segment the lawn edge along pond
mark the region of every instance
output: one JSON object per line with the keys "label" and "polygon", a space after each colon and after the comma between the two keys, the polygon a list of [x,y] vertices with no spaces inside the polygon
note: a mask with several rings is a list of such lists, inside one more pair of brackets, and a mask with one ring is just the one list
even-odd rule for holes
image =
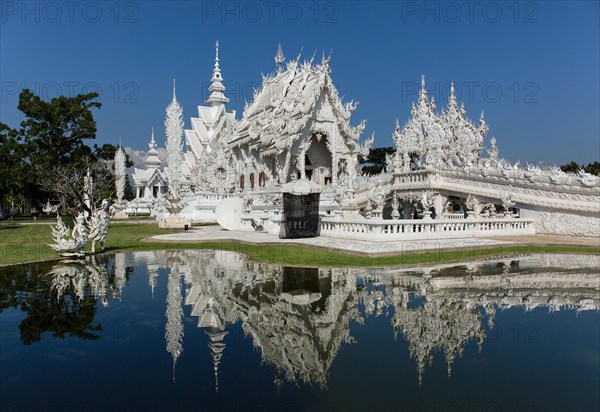
{"label": "lawn edge along pond", "polygon": [[[600,255],[600,248],[588,245],[551,245],[524,243],[499,246],[475,247],[432,250],[373,257],[345,252],[333,248],[313,247],[290,244],[279,244],[275,242],[261,245],[232,241],[206,242],[146,242],[142,240],[155,235],[177,233],[178,231],[160,229],[154,224],[124,224],[112,224],[105,246],[104,253],[127,252],[155,250],[208,249],[233,251],[245,254],[253,261],[298,266],[372,267],[407,266],[432,263],[457,262],[483,258],[514,256],[535,253],[567,253]],[[41,224],[0,224],[0,266],[6,266],[60,259],[56,252],[49,247],[47,243],[52,243],[50,225]]]}

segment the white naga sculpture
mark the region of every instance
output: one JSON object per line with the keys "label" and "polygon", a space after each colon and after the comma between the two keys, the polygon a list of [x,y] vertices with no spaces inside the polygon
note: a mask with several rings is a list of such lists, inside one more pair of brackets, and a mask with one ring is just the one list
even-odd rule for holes
{"label": "white naga sculpture", "polygon": [[87,221],[83,213],[81,213],[77,216],[75,224],[72,230],[65,224],[60,215],[57,212],[57,224],[51,228],[54,244],[48,245],[63,256],[85,256],[89,240],[91,244],[92,253],[95,253],[95,249],[96,242],[100,242],[103,251],[104,243],[108,233],[110,216],[108,211],[109,203],[105,198],[100,209],[92,211],[90,217]]}
{"label": "white naga sculpture", "polygon": [[72,230],[65,224],[59,214],[57,212],[57,225],[51,227],[54,244],[50,244],[48,245],[63,256],[84,256],[86,250],[89,237],[89,232],[86,224],[85,217],[82,212],[77,216],[75,225]]}
{"label": "white naga sculpture", "polygon": [[[85,213],[80,213],[77,217],[72,231],[67,227],[60,216],[57,212],[57,224],[51,227],[54,244],[48,245],[63,256],[76,256],[80,257],[85,255],[89,241],[92,240],[92,253],[95,253],[95,246],[96,242],[100,242],[103,250],[104,248],[104,242],[108,234],[110,217],[109,210],[109,201],[104,199],[99,209],[91,209],[91,213],[87,213],[87,220]],[[88,207],[92,205],[93,180],[89,169],[84,181],[85,185],[85,191],[84,198]]]}

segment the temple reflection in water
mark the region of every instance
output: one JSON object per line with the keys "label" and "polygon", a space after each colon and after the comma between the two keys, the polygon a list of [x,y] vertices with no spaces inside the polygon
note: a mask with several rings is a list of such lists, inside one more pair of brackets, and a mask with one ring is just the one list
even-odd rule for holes
{"label": "temple reflection in water", "polygon": [[449,374],[468,343],[474,341],[483,351],[488,331],[493,331],[496,311],[520,306],[525,311],[543,307],[551,312],[565,309],[583,311],[600,310],[600,287],[598,279],[598,257],[582,255],[533,255],[525,257],[401,269],[329,268],[308,268],[286,267],[254,262],[235,252],[197,250],[147,252],[91,257],[86,261],[66,261],[55,264],[49,273],[51,288],[60,296],[68,292],[78,299],[97,298],[107,307],[110,297],[119,299],[132,267],[142,265],[147,267],[149,294],[153,294],[161,272],[167,274],[167,293],[165,309],[165,329],[166,349],[172,357],[174,380],[176,363],[184,349],[183,316],[197,318],[197,327],[204,330],[212,357],[216,391],[219,387],[219,365],[226,361],[228,327],[239,322],[266,364],[275,368],[274,383],[278,386],[284,382],[316,384],[326,388],[330,368],[343,343],[354,343],[350,330],[350,322],[364,323],[367,318],[385,315],[390,317],[392,334],[408,342],[410,356],[415,360],[420,384],[427,365],[432,363],[434,354],[443,353]]}

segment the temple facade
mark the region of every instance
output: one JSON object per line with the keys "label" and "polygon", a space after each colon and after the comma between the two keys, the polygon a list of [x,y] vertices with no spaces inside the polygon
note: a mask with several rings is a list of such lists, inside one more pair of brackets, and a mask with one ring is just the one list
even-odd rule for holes
{"label": "temple facade", "polygon": [[161,198],[167,193],[167,181],[165,173],[158,155],[157,147],[154,136],[154,130],[153,128],[146,158],[144,162],[145,168],[133,168],[132,177],[137,202],[148,207],[156,200]]}
{"label": "temple facade", "polygon": [[[215,208],[226,197],[244,198],[247,230],[270,227],[269,233],[279,233],[276,226],[282,224],[282,186],[297,180],[307,180],[320,187],[321,233],[331,236],[378,240],[395,240],[412,237],[472,237],[487,231],[486,235],[546,233],[582,236],[600,236],[600,179],[587,173],[568,174],[555,167],[546,171],[528,163],[523,167],[500,158],[495,137],[488,139],[489,128],[482,112],[477,121],[469,121],[464,106],[458,102],[452,85],[446,107],[440,111],[428,94],[423,76],[418,100],[412,106],[410,119],[402,126],[398,121],[393,136],[396,152],[388,156],[384,172],[375,176],[363,175],[359,161],[368,155],[375,136],[364,139],[365,120],[354,124],[350,119],[358,104],[353,101],[343,102],[331,78],[330,56],[301,62],[299,56],[287,63],[280,45],[275,58],[275,72],[263,76],[262,84],[237,120],[235,111],[228,109],[217,43],[214,68],[205,105],[197,108],[198,116],[190,119],[190,128],[182,132],[184,140],[179,157],[170,155],[173,170],[181,170],[176,180],[181,217],[190,222],[215,222]],[[159,203],[167,184],[151,143],[145,170],[136,169],[133,178],[137,188],[137,201]],[[402,221],[420,219],[419,226],[404,226]],[[172,104],[178,105],[174,91]]]}

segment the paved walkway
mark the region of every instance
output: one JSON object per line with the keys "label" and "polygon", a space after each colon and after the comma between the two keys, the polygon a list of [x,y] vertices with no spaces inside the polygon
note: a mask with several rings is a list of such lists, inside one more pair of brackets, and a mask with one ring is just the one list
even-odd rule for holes
{"label": "paved walkway", "polygon": [[233,241],[254,244],[279,244],[300,245],[310,247],[320,247],[369,256],[384,256],[415,252],[430,251],[440,251],[457,248],[476,248],[515,244],[514,240],[505,240],[481,238],[433,239],[429,240],[374,242],[335,238],[323,236],[314,238],[294,239],[280,239],[272,235],[261,232],[227,231],[218,226],[207,226],[190,229],[191,230],[176,234],[156,235],[143,240],[153,242],[194,243]]}

